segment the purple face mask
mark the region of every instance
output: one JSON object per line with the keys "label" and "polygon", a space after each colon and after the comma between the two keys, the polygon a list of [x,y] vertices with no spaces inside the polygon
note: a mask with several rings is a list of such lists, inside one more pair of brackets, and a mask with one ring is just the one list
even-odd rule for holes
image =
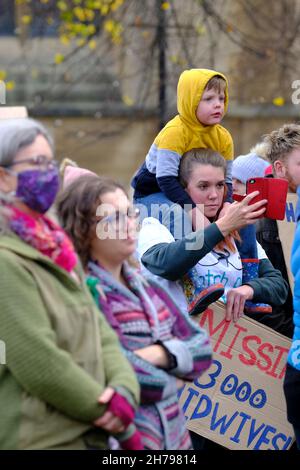
{"label": "purple face mask", "polygon": [[18,173],[18,182],[15,196],[21,200],[30,208],[35,211],[43,214],[50,208],[54,201],[58,192],[60,183],[59,176],[59,172],[57,168],[53,168],[45,171],[37,170],[28,170]]}

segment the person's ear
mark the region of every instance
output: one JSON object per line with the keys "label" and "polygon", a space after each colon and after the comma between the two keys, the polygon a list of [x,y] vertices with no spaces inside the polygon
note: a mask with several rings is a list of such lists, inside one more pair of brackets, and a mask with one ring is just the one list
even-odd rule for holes
{"label": "person's ear", "polygon": [[7,193],[11,191],[12,191],[12,177],[4,168],[0,166],[0,191]]}
{"label": "person's ear", "polygon": [[273,165],[274,167],[274,176],[277,177],[282,178],[286,178],[287,173],[287,169],[283,161],[280,160],[276,160]]}

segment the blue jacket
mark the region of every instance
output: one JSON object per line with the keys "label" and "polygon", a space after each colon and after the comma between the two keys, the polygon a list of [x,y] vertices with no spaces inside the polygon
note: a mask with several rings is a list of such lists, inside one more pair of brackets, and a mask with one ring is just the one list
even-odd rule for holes
{"label": "blue jacket", "polygon": [[294,324],[294,334],[291,348],[288,357],[288,363],[293,367],[300,371],[300,223],[298,221],[295,235],[292,249],[291,262],[292,273],[293,273],[295,283],[294,284],[294,298],[293,302],[294,310],[294,314],[293,318]]}

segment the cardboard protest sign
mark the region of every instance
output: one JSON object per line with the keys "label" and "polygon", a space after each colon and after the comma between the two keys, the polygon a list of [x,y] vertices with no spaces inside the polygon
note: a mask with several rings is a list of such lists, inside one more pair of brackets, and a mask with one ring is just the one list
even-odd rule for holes
{"label": "cardboard protest sign", "polygon": [[2,107],[1,105],[0,110],[0,119],[22,118],[28,117],[28,115],[26,107],[22,106],[14,107],[15,106],[7,107]]}
{"label": "cardboard protest sign", "polygon": [[187,419],[187,428],[230,449],[249,450],[283,450],[290,447],[294,439],[293,430],[286,417],[286,406],[283,391],[283,380],[290,343],[289,339],[245,316],[235,323],[225,321],[224,305],[217,302],[199,316],[199,324],[208,331],[211,338],[214,352],[212,365],[206,373],[192,383],[184,386],[180,396],[180,403]]}
{"label": "cardboard protest sign", "polygon": [[291,251],[294,237],[296,217],[297,194],[293,193],[288,193],[287,197],[286,208],[286,213],[284,221],[277,221],[279,237],[281,241],[284,256],[288,274],[290,285],[293,293],[294,281],[293,276],[291,272],[290,262],[291,256]]}

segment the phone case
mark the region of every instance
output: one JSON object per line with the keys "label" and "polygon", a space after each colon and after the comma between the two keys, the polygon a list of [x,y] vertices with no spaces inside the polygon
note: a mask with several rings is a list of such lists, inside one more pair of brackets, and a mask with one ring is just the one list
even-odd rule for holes
{"label": "phone case", "polygon": [[246,183],[246,190],[247,194],[257,190],[261,193],[251,201],[251,205],[252,204],[263,199],[267,199],[266,211],[264,213],[261,217],[266,217],[272,219],[279,220],[283,220],[285,216],[286,201],[288,188],[288,181],[278,178],[268,178],[258,177],[256,178],[250,178]]}
{"label": "phone case", "polygon": [[241,201],[245,198],[245,195],[241,195],[237,194],[234,193],[232,197],[234,201],[240,202]]}

